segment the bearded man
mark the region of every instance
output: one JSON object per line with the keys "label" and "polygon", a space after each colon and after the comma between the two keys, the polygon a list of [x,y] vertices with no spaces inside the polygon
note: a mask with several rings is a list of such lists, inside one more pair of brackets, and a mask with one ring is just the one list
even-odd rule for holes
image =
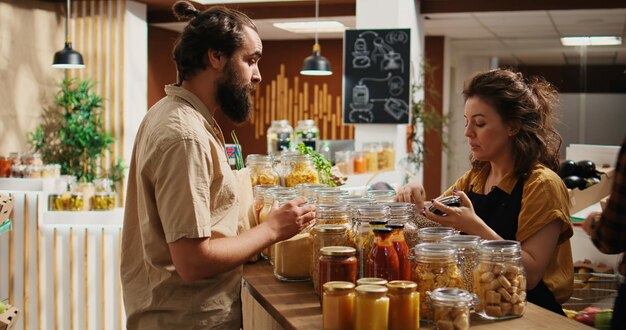
{"label": "bearded man", "polygon": [[176,44],[173,53],[178,72],[178,83],[165,87],[166,96],[153,106],[142,121],[135,140],[130,168],[122,238],[121,275],[128,329],[241,329],[241,307],[240,294],[243,263],[273,243],[292,237],[313,219],[312,206],[301,206],[307,199],[299,197],[270,213],[267,221],[243,233],[237,233],[238,213],[238,196],[236,179],[227,162],[223,135],[213,116],[215,111],[221,111],[236,124],[246,121],[251,111],[251,93],[261,80],[258,64],[262,53],[262,44],[255,25],[249,17],[238,11],[214,6],[200,13],[187,1],[178,1],[173,8],[178,17],[190,20]]}

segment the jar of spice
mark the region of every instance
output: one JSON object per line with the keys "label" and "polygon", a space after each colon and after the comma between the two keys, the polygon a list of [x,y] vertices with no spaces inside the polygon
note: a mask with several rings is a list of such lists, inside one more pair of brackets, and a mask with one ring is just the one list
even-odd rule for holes
{"label": "jar of spice", "polygon": [[386,295],[388,291],[387,287],[375,285],[361,285],[356,287],[355,308],[355,329],[364,330],[379,330],[388,328],[389,299]]}
{"label": "jar of spice", "polygon": [[352,282],[338,281],[332,281],[324,284],[323,291],[324,291],[322,300],[323,320],[323,329],[354,329],[354,311],[355,295],[354,290],[355,286]]}
{"label": "jar of spice", "polygon": [[330,246],[344,246],[351,247],[354,245],[348,235],[348,232],[345,226],[339,225],[332,225],[328,224],[326,225],[318,225],[314,226],[311,232],[313,239],[312,257],[310,258],[311,262],[311,279],[316,293],[320,291],[319,284],[319,269],[320,265],[319,262],[321,254],[320,249]]}
{"label": "jar of spice", "polygon": [[319,175],[312,159],[310,155],[297,155],[289,158],[289,167],[285,176],[285,187],[294,187],[299,184],[304,183],[315,184],[319,183]]}
{"label": "jar of spice", "polygon": [[519,242],[507,240],[495,240],[493,241],[484,241],[478,245],[478,264],[474,272],[474,283],[473,288],[480,301],[475,311],[485,318],[498,320],[523,316],[525,311],[527,295],[526,288],[527,279],[525,270],[521,262],[521,246]]}
{"label": "jar of spice", "polygon": [[255,155],[254,157],[250,157],[254,155],[249,155],[246,160],[247,161],[246,166],[250,169],[250,173],[251,181],[253,187],[259,185],[278,185],[280,182],[280,178],[278,172],[275,170],[272,157],[263,155]]}
{"label": "jar of spice", "polygon": [[468,330],[470,327],[470,309],[475,303],[475,296],[464,290],[456,288],[439,288],[434,290],[430,294],[430,308],[429,319],[432,320],[438,329]]}
{"label": "jar of spice", "polygon": [[366,276],[371,277],[378,277],[383,278],[389,281],[400,279],[400,264],[399,259],[391,239],[392,229],[388,228],[373,228],[374,236],[374,243],[368,255]]}
{"label": "jar of spice", "polygon": [[463,288],[469,292],[473,292],[473,274],[478,262],[477,247],[481,240],[480,236],[468,235],[455,235],[444,237],[441,241],[441,243],[448,244],[456,248],[457,258],[457,263],[463,275],[464,284]]}
{"label": "jar of spice", "polygon": [[459,233],[454,228],[446,227],[427,227],[418,229],[418,239],[419,243],[439,243],[444,237],[449,236],[456,235]]}
{"label": "jar of spice", "polygon": [[318,287],[321,289],[326,282],[335,281],[343,281],[355,283],[357,278],[357,261],[355,256],[356,251],[353,247],[339,246],[328,246],[320,249],[319,266],[319,280]]}
{"label": "jar of spice", "polygon": [[420,296],[421,311],[420,314],[422,318],[428,318],[427,302],[427,292],[432,291],[437,288],[450,287],[463,288],[463,280],[462,275],[456,264],[456,256],[454,247],[445,244],[427,243],[423,243],[418,245],[413,251],[412,261],[414,262],[412,276],[412,280],[417,283]]}
{"label": "jar of spice", "polygon": [[401,281],[392,281],[387,284],[389,301],[389,329],[398,329],[415,330],[419,329],[420,322],[419,313],[419,309],[420,302],[419,297],[419,293],[416,292],[417,286],[415,282],[399,280]]}
{"label": "jar of spice", "polygon": [[367,164],[364,153],[359,151],[355,152],[354,151],[353,158],[354,170],[354,174],[363,174],[367,173]]}
{"label": "jar of spice", "polygon": [[391,241],[394,248],[398,256],[399,264],[399,280],[411,281],[411,267],[409,249],[406,243],[404,235],[404,224],[398,223],[387,223],[385,227],[392,229]]}

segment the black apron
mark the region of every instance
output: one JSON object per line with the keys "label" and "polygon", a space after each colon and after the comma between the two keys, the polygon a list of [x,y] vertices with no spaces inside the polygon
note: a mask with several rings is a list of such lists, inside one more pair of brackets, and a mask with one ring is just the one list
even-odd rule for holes
{"label": "black apron", "polygon": [[[492,229],[505,240],[516,240],[516,235],[518,227],[518,219],[521,206],[524,180],[519,180],[510,195],[497,187],[492,190],[486,195],[472,192],[472,189],[466,193],[473,205],[476,214]],[[565,315],[560,304],[556,300],[553,294],[548,288],[542,279],[534,289],[527,291],[527,300],[537,305],[561,315]]]}

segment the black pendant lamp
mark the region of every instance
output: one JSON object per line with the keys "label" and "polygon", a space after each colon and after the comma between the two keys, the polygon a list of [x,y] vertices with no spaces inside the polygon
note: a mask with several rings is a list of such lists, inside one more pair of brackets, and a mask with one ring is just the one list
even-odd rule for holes
{"label": "black pendant lamp", "polygon": [[65,25],[65,45],[63,49],[55,53],[52,66],[55,68],[64,69],[81,69],[85,67],[82,55],[78,52],[73,49],[69,37],[70,4],[70,0],[67,0],[66,20]]}
{"label": "black pendant lamp", "polygon": [[[315,43],[313,47],[313,51],[312,55],[305,58],[302,68],[300,72],[301,75],[318,76],[325,76],[332,75],[332,70],[331,70],[329,61],[325,57],[321,56],[321,48],[318,42],[318,34],[316,26],[315,35]],[[315,17],[317,23],[319,14],[319,0],[316,0],[316,12]]]}

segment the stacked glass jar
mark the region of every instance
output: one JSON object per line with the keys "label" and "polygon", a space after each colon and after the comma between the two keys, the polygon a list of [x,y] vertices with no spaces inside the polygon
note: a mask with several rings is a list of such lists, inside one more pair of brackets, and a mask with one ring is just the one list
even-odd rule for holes
{"label": "stacked glass jar", "polygon": [[457,256],[457,263],[460,268],[463,275],[464,285],[463,289],[467,290],[469,292],[473,292],[473,274],[478,262],[477,248],[481,240],[480,236],[468,235],[455,235],[444,237],[441,241],[442,243],[451,245],[456,248]]}
{"label": "stacked glass jar", "polygon": [[335,187],[329,187],[327,188],[321,188],[316,190],[316,200],[318,204],[333,203],[339,203],[342,197],[345,197],[349,195],[349,191]]}
{"label": "stacked glass jar", "polygon": [[280,184],[280,177],[274,166],[273,160],[271,156],[251,154],[246,159],[246,167],[248,167],[250,171],[251,182],[253,187],[259,185],[276,185]]}
{"label": "stacked glass jar", "polygon": [[319,175],[312,159],[310,155],[295,155],[288,158],[286,171],[284,174],[285,179],[284,179],[286,187],[294,187],[299,184],[319,184]]}
{"label": "stacked glass jar", "polygon": [[390,212],[389,223],[403,224],[404,237],[408,247],[411,248],[415,247],[418,243],[418,228],[414,221],[415,217],[415,204],[411,203],[402,203],[392,202],[383,204],[390,207]]}

